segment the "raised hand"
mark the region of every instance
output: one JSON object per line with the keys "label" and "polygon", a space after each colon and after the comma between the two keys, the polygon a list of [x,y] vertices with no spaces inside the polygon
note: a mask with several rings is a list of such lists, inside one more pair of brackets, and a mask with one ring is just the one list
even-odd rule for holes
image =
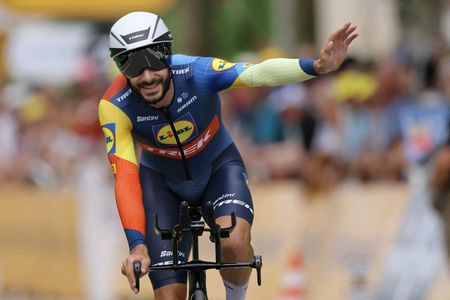
{"label": "raised hand", "polygon": [[348,47],[351,43],[358,35],[357,33],[354,33],[357,27],[356,25],[352,25],[351,22],[348,22],[339,29],[330,35],[321,51],[320,56],[314,63],[314,68],[316,72],[320,74],[324,74],[335,70],[341,65],[344,59],[347,52]]}

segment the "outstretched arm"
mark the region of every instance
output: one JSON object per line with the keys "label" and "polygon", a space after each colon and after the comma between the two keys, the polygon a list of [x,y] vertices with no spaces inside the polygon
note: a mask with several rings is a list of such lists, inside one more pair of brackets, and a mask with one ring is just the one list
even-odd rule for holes
{"label": "outstretched arm", "polygon": [[207,88],[215,92],[228,88],[243,87],[274,86],[301,82],[335,70],[342,64],[349,46],[358,35],[355,31],[357,27],[350,23],[346,23],[339,29],[331,34],[321,51],[318,59],[300,58],[302,59],[282,58],[278,58],[268,59],[256,64],[251,64],[242,62],[238,63],[232,63],[216,58],[200,58],[197,63],[199,70],[202,70],[202,78],[201,83]]}
{"label": "outstretched arm", "polygon": [[314,70],[320,74],[324,74],[336,70],[342,63],[344,59],[347,52],[348,47],[351,43],[358,35],[355,31],[357,27],[348,22],[339,29],[332,34],[330,36],[327,40],[321,51],[320,56],[317,60],[314,61]]}

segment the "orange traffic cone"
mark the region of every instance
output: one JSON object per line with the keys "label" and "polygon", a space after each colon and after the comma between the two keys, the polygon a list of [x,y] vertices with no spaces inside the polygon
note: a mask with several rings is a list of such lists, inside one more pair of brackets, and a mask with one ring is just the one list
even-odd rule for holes
{"label": "orange traffic cone", "polygon": [[287,262],[287,268],[281,278],[281,286],[279,294],[276,300],[304,300],[305,288],[304,264],[302,255],[298,250],[292,253]]}

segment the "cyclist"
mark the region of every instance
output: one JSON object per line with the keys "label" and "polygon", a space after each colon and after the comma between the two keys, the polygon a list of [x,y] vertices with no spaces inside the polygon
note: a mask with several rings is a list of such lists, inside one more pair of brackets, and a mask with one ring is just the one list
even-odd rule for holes
{"label": "cyclist", "polygon": [[[181,201],[185,200],[194,205],[201,205],[209,200],[213,202],[216,221],[220,226],[228,226],[230,213],[236,212],[237,224],[230,237],[222,240],[222,257],[224,262],[251,261],[253,257],[250,234],[254,211],[245,168],[238,151],[222,122],[218,92],[231,87],[274,86],[303,81],[337,69],[343,60],[349,45],[357,36],[354,25],[347,23],[330,36],[318,59],[289,59],[285,58],[269,59],[257,64],[231,63],[214,57],[197,57],[171,53],[172,35],[161,18],[154,14],[146,12],[132,12],[120,18],[112,27],[110,33],[110,54],[121,72],[114,80],[100,101],[99,108],[99,117],[105,137],[107,154],[115,177],[115,193],[118,210],[130,249],[130,255],[122,262],[122,272],[128,279],[131,288],[137,294],[132,264],[136,259],[142,262],[142,276],[148,272],[150,264],[159,265],[171,263],[171,241],[161,241],[155,234],[153,228],[154,213],[158,213],[162,228],[172,228],[178,221],[178,209]],[[186,299],[186,272],[159,271],[149,275],[157,299]],[[221,271],[226,291],[226,299],[244,299],[251,269],[230,269]],[[190,247],[188,239],[183,239],[180,246],[179,257],[183,262],[187,260]],[[139,169],[134,147],[135,142],[141,147]]]}

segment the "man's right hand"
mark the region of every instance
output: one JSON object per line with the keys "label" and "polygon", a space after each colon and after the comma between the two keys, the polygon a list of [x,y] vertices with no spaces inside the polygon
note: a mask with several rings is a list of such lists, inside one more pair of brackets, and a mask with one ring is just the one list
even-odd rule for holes
{"label": "man's right hand", "polygon": [[150,259],[147,248],[144,244],[140,244],[135,247],[130,251],[130,255],[122,262],[121,273],[126,276],[129,282],[131,288],[136,295],[138,292],[138,290],[136,287],[136,279],[134,274],[133,263],[135,261],[141,261],[141,277],[148,273],[150,265]]}

